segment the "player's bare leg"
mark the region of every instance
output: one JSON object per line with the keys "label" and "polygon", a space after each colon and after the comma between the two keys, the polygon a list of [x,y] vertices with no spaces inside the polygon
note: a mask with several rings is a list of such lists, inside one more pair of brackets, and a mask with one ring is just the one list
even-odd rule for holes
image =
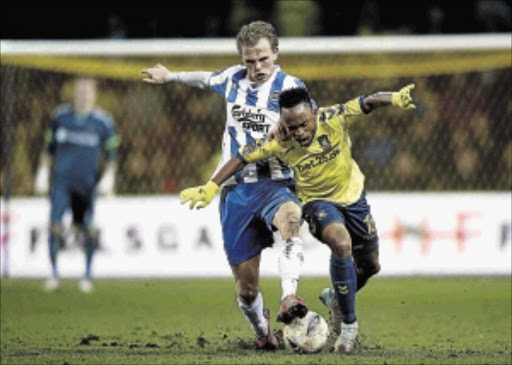
{"label": "player's bare leg", "polygon": [[235,280],[236,285],[237,299],[239,306],[244,315],[251,325],[253,331],[257,337],[256,344],[257,349],[268,350],[272,350],[278,348],[278,342],[270,329],[269,318],[269,314],[268,310],[264,310],[263,297],[259,290],[259,275],[260,255],[257,255],[247,261],[237,266],[231,267]]}
{"label": "player's bare leg", "polygon": [[297,317],[303,318],[307,312],[307,307],[303,299],[296,296],[300,274],[300,270],[304,260],[302,250],[302,241],[299,235],[300,231],[301,209],[299,205],[291,201],[282,204],[276,213],[273,220],[273,224],[280,232],[283,242],[280,253],[279,260],[279,268],[282,290],[280,310],[277,316],[277,320],[284,323],[288,323],[292,320]]}
{"label": "player's bare leg", "polygon": [[371,277],[377,274],[380,270],[379,253],[378,249],[370,253],[363,255],[359,255],[356,257],[354,259],[356,265],[357,285],[357,291],[363,288]]}

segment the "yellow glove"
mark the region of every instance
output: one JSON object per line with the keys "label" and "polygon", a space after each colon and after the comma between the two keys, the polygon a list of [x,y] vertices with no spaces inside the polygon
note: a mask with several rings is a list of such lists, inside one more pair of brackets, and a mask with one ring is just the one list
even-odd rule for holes
{"label": "yellow glove", "polygon": [[410,92],[415,86],[415,84],[410,84],[405,87],[401,89],[397,92],[393,92],[392,95],[392,105],[397,106],[403,109],[416,109],[416,105],[414,104],[413,103],[412,97],[410,96]]}
{"label": "yellow glove", "polygon": [[199,209],[206,207],[211,201],[219,189],[219,187],[216,183],[212,181],[208,181],[205,185],[197,187],[188,188],[184,190],[180,193],[181,204],[184,204],[190,201],[190,209],[194,208]]}

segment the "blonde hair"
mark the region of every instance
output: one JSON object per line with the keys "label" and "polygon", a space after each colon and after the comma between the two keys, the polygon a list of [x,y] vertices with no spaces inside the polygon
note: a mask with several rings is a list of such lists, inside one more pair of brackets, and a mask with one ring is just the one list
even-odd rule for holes
{"label": "blonde hair", "polygon": [[242,26],[236,38],[237,47],[239,54],[242,54],[242,47],[251,47],[255,45],[262,38],[267,38],[271,46],[272,52],[277,52],[278,48],[278,39],[277,34],[273,26],[269,23],[262,21],[254,21],[246,25]]}

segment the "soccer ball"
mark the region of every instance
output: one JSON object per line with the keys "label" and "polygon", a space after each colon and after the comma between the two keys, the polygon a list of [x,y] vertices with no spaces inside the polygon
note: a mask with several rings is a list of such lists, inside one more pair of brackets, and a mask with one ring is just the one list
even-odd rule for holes
{"label": "soccer ball", "polygon": [[329,332],[328,324],[322,316],[317,313],[309,310],[304,318],[295,318],[289,324],[285,324],[283,328],[283,338],[286,348],[293,352],[300,353],[314,353],[320,351],[327,343]]}

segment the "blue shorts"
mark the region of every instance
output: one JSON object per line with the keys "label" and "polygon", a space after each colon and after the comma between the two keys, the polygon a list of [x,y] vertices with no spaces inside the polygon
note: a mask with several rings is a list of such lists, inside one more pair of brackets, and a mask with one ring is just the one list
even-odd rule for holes
{"label": "blue shorts", "polygon": [[265,248],[274,244],[273,233],[276,229],[272,224],[274,216],[281,205],[288,201],[293,201],[300,205],[299,201],[295,194],[295,184],[293,180],[274,181],[268,180],[256,183],[240,184],[223,188],[220,203],[220,213],[225,252],[230,266],[237,266],[258,254]]}
{"label": "blue shorts", "polygon": [[82,225],[88,228],[92,223],[95,199],[95,193],[94,186],[89,187],[81,186],[66,179],[60,178],[53,178],[50,199],[51,204],[50,219],[51,223],[62,223],[63,216],[67,209],[71,209],[73,221],[73,224]]}
{"label": "blue shorts", "polygon": [[330,224],[334,222],[340,222],[346,227],[351,237],[352,243],[352,252],[354,257],[371,253],[378,249],[378,237],[375,223],[372,217],[369,204],[368,206],[364,190],[358,201],[350,205],[342,205],[327,201],[313,201],[306,204],[303,208],[303,217],[308,222],[310,230],[313,236],[320,240],[321,232]]}

